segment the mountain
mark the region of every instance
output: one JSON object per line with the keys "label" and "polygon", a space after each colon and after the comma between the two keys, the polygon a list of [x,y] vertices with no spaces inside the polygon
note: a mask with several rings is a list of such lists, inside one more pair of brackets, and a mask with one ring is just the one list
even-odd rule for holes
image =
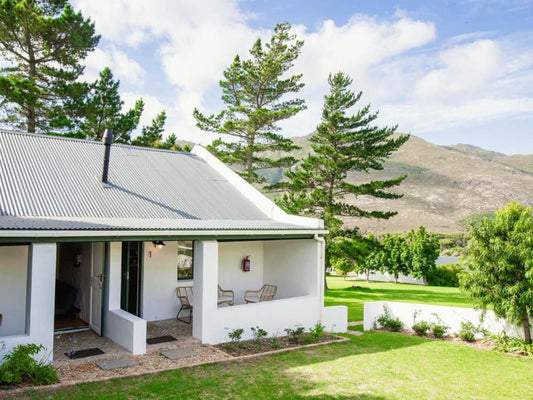
{"label": "mountain", "polygon": [[[412,135],[410,140],[386,161],[384,170],[368,174],[354,173],[347,178],[351,183],[364,182],[370,179],[389,178],[407,174],[407,178],[396,190],[404,194],[403,198],[395,200],[378,199],[366,196],[347,199],[365,209],[390,210],[398,211],[398,215],[386,221],[352,218],[347,218],[345,226],[350,227],[358,226],[364,232],[373,233],[406,231],[424,225],[428,230],[438,232],[455,232],[464,230],[461,221],[472,214],[482,214],[494,211],[513,199],[533,207],[533,155],[517,156],[509,156],[468,145],[442,146],[432,144]],[[311,148],[307,137],[292,138],[296,144],[303,148],[295,154],[300,158],[308,154]],[[271,176],[275,180],[281,178],[281,170]]]}

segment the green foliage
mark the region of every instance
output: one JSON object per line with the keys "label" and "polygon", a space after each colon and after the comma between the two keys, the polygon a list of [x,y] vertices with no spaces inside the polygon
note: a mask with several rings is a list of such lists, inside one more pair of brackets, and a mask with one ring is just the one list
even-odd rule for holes
{"label": "green foliage", "polygon": [[410,251],[406,239],[401,236],[387,234],[383,239],[381,245],[381,251],[376,256],[377,262],[384,271],[393,275],[396,283],[400,274],[408,275],[410,271]]}
{"label": "green foliage", "polygon": [[276,350],[281,348],[281,345],[277,336],[276,335],[272,335],[269,339],[272,349]]}
{"label": "green foliage", "polygon": [[3,357],[4,362],[0,367],[0,384],[19,384],[27,380],[33,384],[38,385],[44,385],[58,383],[58,378],[57,373],[52,366],[41,361],[36,361],[33,357],[45,349],[43,345],[30,344],[16,346],[12,352]]}
{"label": "green foliage", "polygon": [[336,271],[341,273],[344,277],[344,279],[346,279],[346,275],[350,272],[354,270],[354,265],[345,258],[341,257],[334,257],[330,259],[330,261],[331,267]]}
{"label": "green foliage", "polygon": [[317,322],[314,327],[310,328],[309,330],[309,334],[313,342],[317,342],[324,334],[325,328],[324,324],[323,326],[320,322]]}
{"label": "green foliage", "polygon": [[429,272],[427,276],[426,275],[427,284],[431,286],[455,287],[459,287],[459,275],[465,271],[461,266],[461,265],[454,263],[437,266]]}
{"label": "green foliage", "polygon": [[9,64],[0,69],[0,106],[8,117],[4,122],[29,132],[46,131],[71,125],[75,116],[70,107],[82,98],[86,87],[77,81],[84,69],[81,62],[98,44],[100,37],[95,34],[94,23],[82,16],[81,12],[75,12],[67,0],[2,0],[0,4],[0,53]]}
{"label": "green foliage", "polygon": [[294,343],[299,343],[301,340],[303,333],[304,335],[305,328],[303,327],[299,327],[295,329],[288,328],[284,330],[287,334],[289,338],[289,342]]}
{"label": "green foliage", "polygon": [[239,348],[241,345],[241,341],[243,333],[244,333],[244,329],[240,328],[238,329],[231,330],[228,334],[229,339],[230,337],[231,342],[231,346],[235,346],[236,344]]}
{"label": "green foliage", "polygon": [[268,332],[258,326],[255,327],[251,327],[252,335],[253,337],[253,341],[256,342],[268,336]]}
{"label": "green foliage", "polygon": [[376,241],[372,235],[365,237],[352,233],[351,236],[343,236],[346,234],[351,234],[341,230],[339,237],[335,237],[328,241],[326,251],[329,258],[331,266],[337,270],[341,271],[345,274],[353,270],[359,273],[365,273],[368,277],[371,272],[380,268],[371,256],[377,252],[380,247],[380,243]]}
{"label": "green foliage", "polygon": [[377,322],[381,327],[389,329],[392,331],[397,332],[401,330],[403,328],[403,324],[397,316],[397,318],[393,318],[390,313],[390,311],[387,305],[383,306],[384,313],[378,317]]}
{"label": "green foliage", "polygon": [[205,116],[196,108],[193,113],[199,128],[205,131],[231,136],[234,140],[228,142],[218,138],[207,148],[224,162],[239,167],[242,176],[250,182],[262,182],[261,178],[256,171],[260,169],[292,166],[296,160],[291,156],[282,157],[276,160],[269,158],[266,152],[280,151],[289,152],[297,148],[291,140],[278,133],[280,129],[278,123],[295,115],[305,108],[304,99],[285,97],[300,91],[304,85],[301,81],[302,74],[288,75],[303,46],[303,41],[296,40],[296,36],[290,33],[291,26],[288,22],[276,25],[270,41],[265,44],[258,38],[250,51],[251,59],[243,60],[237,55],[229,68],[224,71],[224,80],[219,81],[223,92],[222,99],[226,105],[225,109],[216,115]]}
{"label": "green foliage", "polygon": [[469,234],[466,232],[459,232],[455,233],[435,233],[438,239],[440,244],[440,254],[447,256],[460,256],[466,254],[466,248],[469,238]]}
{"label": "green foliage", "polygon": [[461,329],[458,334],[458,337],[462,340],[469,342],[474,342],[476,338],[476,334],[479,333],[479,329],[477,327],[476,328],[472,322],[468,321],[469,322],[461,322]]}
{"label": "green foliage", "polygon": [[412,326],[413,331],[415,331],[418,335],[423,336],[425,336],[430,329],[431,328],[429,323],[426,321],[419,321]]}
{"label": "green foliage", "polygon": [[111,70],[106,67],[100,73],[100,78],[90,85],[83,113],[84,118],[81,124],[81,132],[89,139],[101,140],[106,129],[111,129],[114,137],[114,141],[118,143],[129,143],[131,139],[131,132],[136,129],[144,108],[144,103],[141,98],[135,103],[135,107],[122,114],[122,108],[124,104],[120,96],[119,91],[120,82],[114,79]]}
{"label": "green foliage", "polygon": [[411,230],[407,235],[407,242],[409,257],[409,273],[416,278],[423,278],[425,282],[429,273],[435,269],[436,263],[440,253],[440,246],[436,235],[428,233],[422,225],[417,231]]}
{"label": "green foliage", "polygon": [[485,219],[478,224],[471,226],[470,233],[472,237],[469,243],[468,252],[463,261],[469,269],[469,273],[464,273],[460,275],[461,288],[475,301],[477,305],[484,308],[491,304],[497,315],[515,322],[522,324],[526,343],[531,344],[531,335],[529,317],[533,315],[533,217],[531,208],[512,201],[501,209],[497,211],[494,219]]}
{"label": "green foliage", "polygon": [[435,338],[443,338],[449,329],[450,328],[444,325],[438,324],[436,324],[435,323],[431,325],[431,329],[433,334]]}
{"label": "green foliage", "polygon": [[397,213],[388,211],[367,211],[345,201],[345,197],[370,196],[391,199],[400,198],[401,194],[388,192],[387,189],[398,186],[406,176],[388,180],[376,180],[360,184],[348,183],[347,178],[349,173],[357,171],[366,173],[382,170],[384,161],[404,143],[409,139],[408,135],[393,137],[396,127],[378,127],[373,125],[378,113],[370,113],[370,105],[365,105],[352,115],[348,115],[348,110],[357,105],[361,98],[363,92],[355,93],[349,89],[353,79],[340,72],[329,76],[330,93],[325,96],[321,122],[317,127],[317,132],[310,139],[313,151],[294,168],[285,172],[289,182],[282,182],[273,187],[280,190],[286,190],[279,202],[280,206],[289,212],[302,215],[311,215],[324,219],[326,227],[335,235],[343,224],[341,216],[358,217],[389,218]]}
{"label": "green foliage", "polygon": [[498,335],[490,335],[487,340],[490,343],[494,346],[493,349],[501,352],[517,354],[533,357],[533,345],[525,343],[522,339],[514,338],[510,337],[504,332]]}

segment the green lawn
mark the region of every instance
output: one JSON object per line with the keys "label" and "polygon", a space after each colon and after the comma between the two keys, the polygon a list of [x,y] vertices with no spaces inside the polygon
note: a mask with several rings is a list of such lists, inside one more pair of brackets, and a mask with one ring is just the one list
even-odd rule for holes
{"label": "green lawn", "polygon": [[110,399],[286,399],[354,399],[378,400],[411,399],[533,399],[533,360],[469,347],[459,343],[436,341],[392,333],[366,332],[362,337],[351,337],[349,342],[327,345],[243,361],[206,365],[133,378],[118,379],[106,382],[82,384],[75,387],[51,392],[35,392],[27,394],[27,398],[87,399],[93,398]]}
{"label": "green lawn", "polygon": [[[386,300],[391,301],[432,304],[437,305],[464,307],[472,307],[472,303],[460,292],[458,288],[436,287],[405,284],[400,284],[377,282],[354,281],[346,280],[341,277],[328,277],[328,286],[330,290],[326,291],[325,296],[325,306],[340,305],[344,305],[348,306],[348,321],[358,321],[363,320],[363,306],[365,302],[380,301]],[[357,288],[353,287],[356,284]]]}

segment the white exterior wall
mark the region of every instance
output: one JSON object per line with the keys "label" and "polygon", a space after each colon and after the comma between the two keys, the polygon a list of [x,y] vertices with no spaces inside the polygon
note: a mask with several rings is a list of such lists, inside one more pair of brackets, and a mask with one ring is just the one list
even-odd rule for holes
{"label": "white exterior wall", "polygon": [[118,344],[122,346],[134,354],[146,354],[146,321],[120,309],[121,281],[122,242],[114,242],[109,243],[107,264],[106,271],[107,275],[106,286],[106,290],[107,296],[104,300],[103,327],[103,334]]}
{"label": "white exterior wall", "polygon": [[497,317],[492,310],[481,311],[470,308],[451,307],[410,303],[388,302],[370,302],[364,304],[364,330],[370,330],[374,328],[374,323],[384,312],[384,304],[388,307],[392,318],[399,318],[403,323],[405,329],[410,329],[414,324],[414,314],[418,311],[416,322],[424,320],[430,322],[438,322],[437,318],[434,314],[438,315],[443,324],[450,327],[448,334],[457,334],[461,329],[461,322],[471,322],[475,326],[479,326],[493,334],[498,334],[504,331],[510,336],[523,338],[523,331],[521,327],[511,324],[505,320]]}
{"label": "white exterior wall", "polygon": [[[244,304],[244,292],[247,290],[259,290],[264,283],[270,283],[264,279],[264,245],[268,242],[258,241],[245,241],[241,242],[223,242],[219,243],[218,274],[218,282],[223,289],[235,291],[235,304]],[[251,267],[249,272],[243,272],[241,265],[242,259],[250,254]]]}
{"label": "white exterior wall", "polygon": [[[178,286],[177,275],[177,241],[165,241],[165,246],[161,248],[155,247],[152,242],[144,242],[143,268],[142,279],[142,318],[147,321],[153,321],[174,318],[176,317],[179,302],[176,296],[176,287]],[[191,285],[193,281],[180,281],[180,285],[187,283]]]}
{"label": "white exterior wall", "polygon": [[[369,279],[370,281],[385,282],[394,282],[395,280],[394,275],[386,272],[381,272],[377,271],[370,274]],[[411,284],[424,285],[425,284],[422,278],[415,278],[411,275],[405,276],[407,275],[400,274],[398,278],[398,283],[404,283]],[[366,274],[363,273],[356,275],[355,280],[366,280]]]}
{"label": "white exterior wall", "polygon": [[55,286],[56,254],[57,250],[56,243],[36,243],[31,245],[30,254],[30,263],[29,306],[28,322],[26,328],[26,334],[0,337],[0,342],[3,342],[4,347],[0,349],[0,362],[4,355],[12,351],[15,346],[28,343],[42,344],[46,350],[36,356],[37,359],[51,360],[53,349],[54,316],[55,296]]}
{"label": "white exterior wall", "polygon": [[0,246],[0,312],[3,316],[3,321],[0,327],[0,337],[14,335],[21,335],[26,333],[26,313],[29,263],[28,256],[29,246]]}

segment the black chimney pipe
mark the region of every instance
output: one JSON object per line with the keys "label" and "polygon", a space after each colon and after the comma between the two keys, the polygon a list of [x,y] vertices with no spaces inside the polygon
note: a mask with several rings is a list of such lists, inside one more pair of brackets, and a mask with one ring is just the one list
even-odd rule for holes
{"label": "black chimney pipe", "polygon": [[103,184],[108,182],[108,177],[109,165],[111,145],[113,141],[113,135],[111,130],[107,129],[106,129],[103,136],[102,140],[104,144],[105,148],[103,168],[102,176],[102,180]]}

